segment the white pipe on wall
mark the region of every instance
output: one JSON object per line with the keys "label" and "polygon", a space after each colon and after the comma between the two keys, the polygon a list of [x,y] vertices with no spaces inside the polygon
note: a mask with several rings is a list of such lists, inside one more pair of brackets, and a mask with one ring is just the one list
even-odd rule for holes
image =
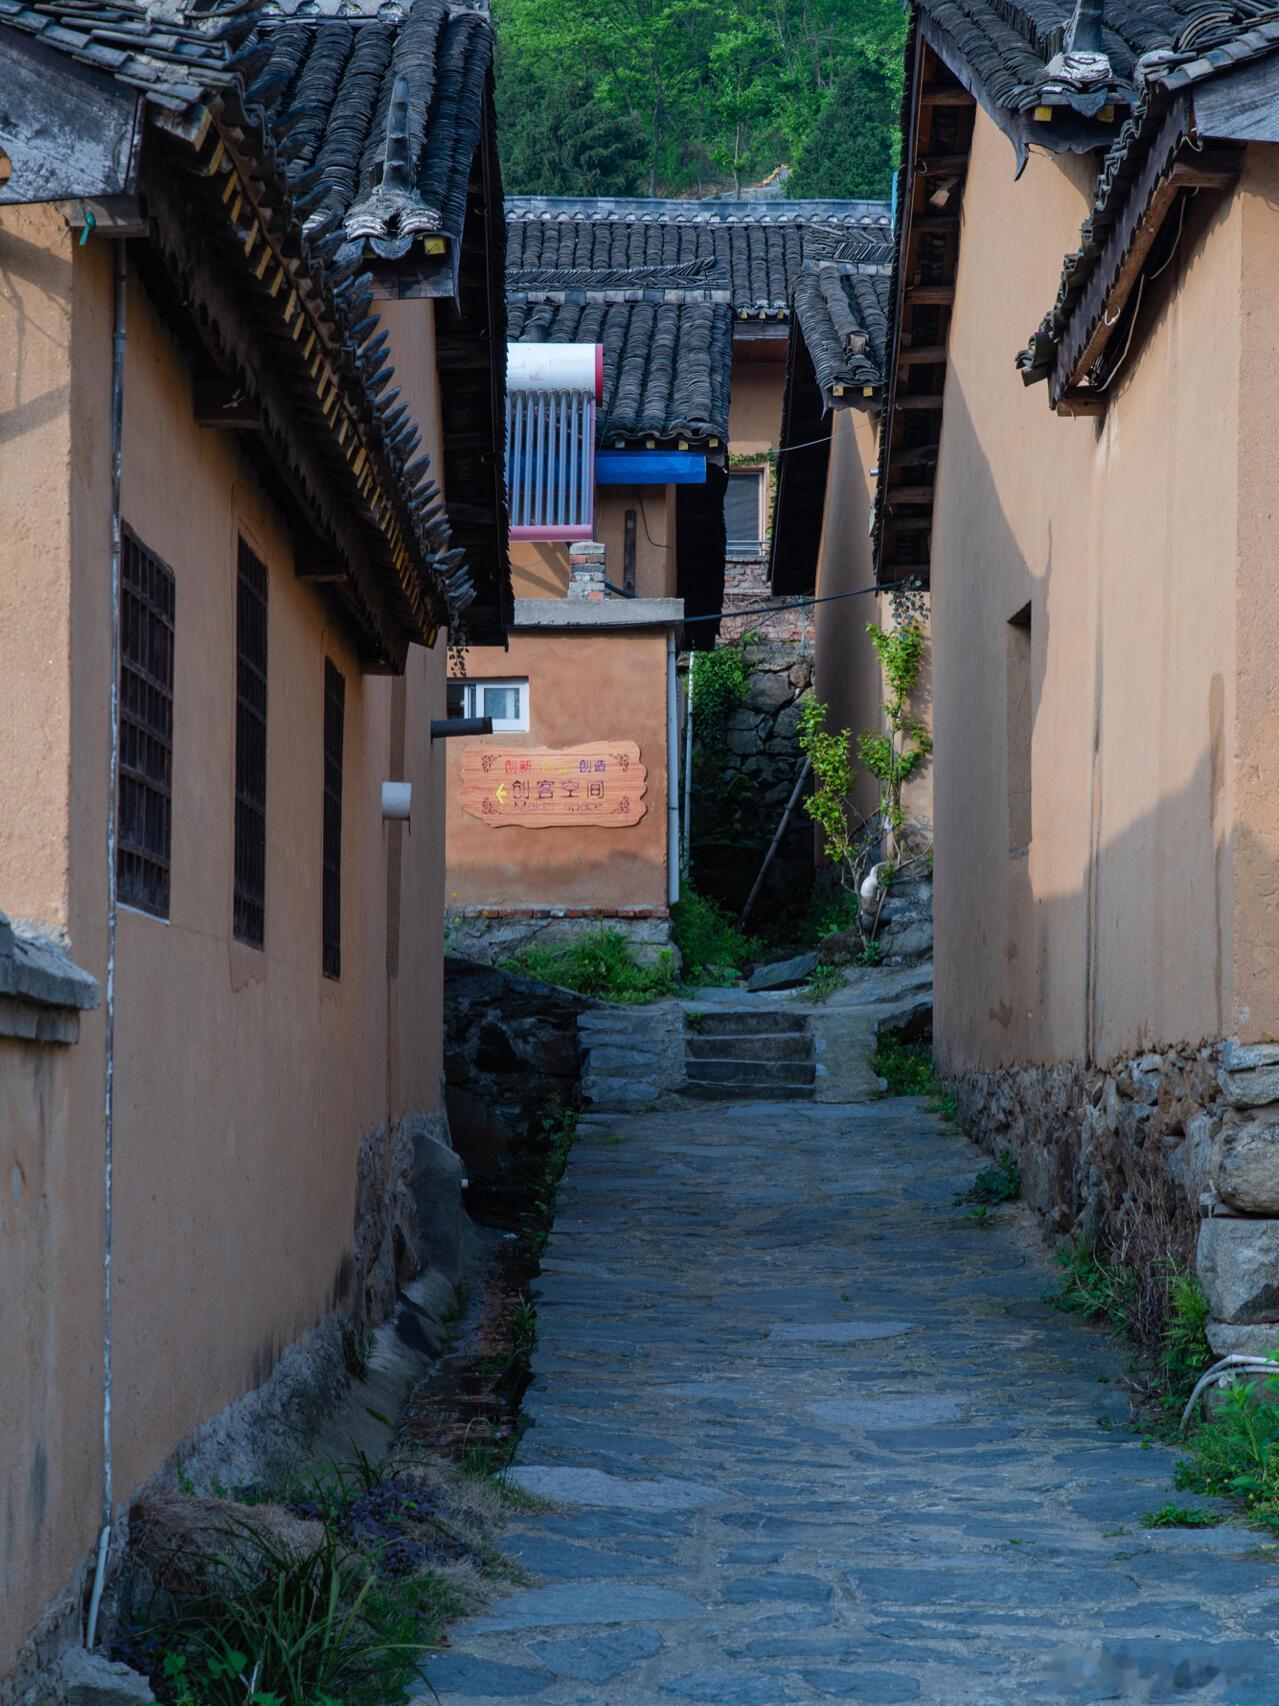
{"label": "white pipe on wall", "polygon": [[119,723],[118,712],[122,551],[121,503],[126,324],[127,246],[119,237],[113,243],[112,365],[111,370],[111,439],[109,763],[106,836],[107,886],[107,957],[105,981],[103,1223],[102,1521],[85,1632],[85,1646],[94,1647],[106,1573],[113,1511],[112,1380],[113,1147],[116,941],[117,937],[117,851],[119,763]]}
{"label": "white pipe on wall", "polygon": [[667,629],[667,730],[666,755],[668,810],[668,904],[676,904],[680,895],[680,814],[678,765],[679,745],[675,636],[673,627]]}

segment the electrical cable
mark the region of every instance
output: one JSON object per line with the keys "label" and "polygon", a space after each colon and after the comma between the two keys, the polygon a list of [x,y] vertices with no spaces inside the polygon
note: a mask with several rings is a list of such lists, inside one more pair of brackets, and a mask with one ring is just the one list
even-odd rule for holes
{"label": "electrical cable", "polygon": [[874,584],[836,594],[823,595],[818,597],[802,597],[786,603],[754,606],[732,611],[723,611],[706,615],[685,617],[683,625],[687,626],[696,623],[729,620],[740,616],[769,615],[789,609],[807,609],[815,605],[867,594],[889,592],[893,588],[880,584]]}

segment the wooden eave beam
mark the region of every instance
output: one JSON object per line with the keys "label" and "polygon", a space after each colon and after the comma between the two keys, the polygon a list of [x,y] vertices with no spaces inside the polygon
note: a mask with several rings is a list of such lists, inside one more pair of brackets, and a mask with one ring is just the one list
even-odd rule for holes
{"label": "wooden eave beam", "polygon": [[961,85],[957,84],[923,89],[920,95],[920,107],[925,110],[940,107],[970,107],[975,105],[974,98]]}
{"label": "wooden eave beam", "polygon": [[944,284],[916,284],[907,286],[905,294],[907,307],[922,306],[948,306],[954,303],[955,287],[953,283]]}
{"label": "wooden eave beam", "polygon": [[889,487],[886,492],[886,501],[890,507],[894,505],[932,505],[935,493],[935,487],[931,485],[903,485],[894,487]]}
{"label": "wooden eave beam", "polygon": [[193,409],[197,424],[205,427],[260,431],[263,425],[260,399],[235,379],[219,376],[197,376],[193,383]]}
{"label": "wooden eave beam", "polygon": [[929,393],[927,394],[898,394],[895,399],[895,406],[904,411],[940,411],[943,406],[943,393]]}
{"label": "wooden eave beam", "polygon": [[[1068,378],[1055,407],[1064,414],[1099,413],[1101,409],[1085,409],[1080,405],[1090,390],[1086,377],[1104,352],[1141,277],[1148,258],[1179,194],[1186,189],[1225,189],[1237,180],[1240,163],[1229,155],[1200,154],[1191,158],[1178,158],[1157,185],[1133,235],[1095,325]],[[1097,265],[1105,265],[1104,253]],[[1062,407],[1069,400],[1072,407]]]}
{"label": "wooden eave beam", "polygon": [[901,348],[897,359],[899,367],[944,364],[947,355],[946,346],[943,344]]}

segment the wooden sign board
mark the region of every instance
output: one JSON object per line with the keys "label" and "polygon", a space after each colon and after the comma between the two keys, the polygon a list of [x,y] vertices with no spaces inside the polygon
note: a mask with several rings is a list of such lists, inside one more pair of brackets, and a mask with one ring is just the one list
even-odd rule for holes
{"label": "wooden sign board", "polygon": [[461,803],[463,810],[492,826],[615,828],[634,826],[644,816],[647,773],[635,742],[599,742],[566,749],[469,745],[463,749]]}

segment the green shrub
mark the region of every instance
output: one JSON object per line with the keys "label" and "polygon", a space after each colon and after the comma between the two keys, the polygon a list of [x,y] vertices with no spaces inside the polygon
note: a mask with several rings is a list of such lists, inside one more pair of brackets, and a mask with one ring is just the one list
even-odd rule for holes
{"label": "green shrub", "polygon": [[1000,1150],[996,1160],[978,1172],[971,1186],[953,1198],[957,1206],[966,1204],[990,1207],[1014,1200],[1020,1195],[1021,1179],[1018,1163],[1010,1150],[1006,1148]]}
{"label": "green shrub", "polygon": [[1130,1330],[1135,1315],[1137,1276],[1130,1266],[1106,1258],[1081,1243],[1055,1256],[1053,1261],[1065,1271],[1060,1287],[1047,1299],[1057,1308],[1082,1315],[1087,1319],[1104,1321],[1117,1332],[1124,1333]]}
{"label": "green shrub", "polygon": [[887,1081],[887,1093],[891,1095],[916,1095],[939,1096],[943,1093],[943,1085],[935,1072],[931,1047],[927,1043],[905,1042],[896,1036],[881,1036],[874,1062],[875,1071]]}
{"label": "green shrub", "polygon": [[1259,1383],[1239,1382],[1232,1386],[1211,1418],[1198,1427],[1187,1442],[1191,1456],[1178,1464],[1174,1481],[1178,1488],[1210,1495],[1229,1495],[1243,1500],[1252,1516],[1272,1527],[1279,1527],[1279,1378],[1271,1377]]}
{"label": "green shrub", "polygon": [[625,935],[620,930],[604,928],[586,933],[565,946],[530,946],[501,962],[502,969],[537,980],[548,982],[592,997],[620,1003],[643,1004],[671,995],[676,987],[673,955],[664,952],[657,966],[645,966],[637,960]]}
{"label": "green shrub", "polygon": [[686,885],[671,911],[675,942],[683,961],[683,978],[686,983],[712,987],[734,982],[745,963],[758,955],[759,944],[740,930],[727,912],[716,902]]}
{"label": "green shrub", "polygon": [[164,1651],[156,1681],[176,1706],[359,1706],[378,1706],[403,1689],[438,1627],[438,1617],[422,1615],[431,1588],[421,1577],[399,1584],[386,1581],[371,1560],[354,1555],[335,1528],[327,1526],[320,1542],[301,1553],[259,1530],[228,1525],[219,1557],[206,1561],[204,1589],[182,1597],[153,1633]]}

